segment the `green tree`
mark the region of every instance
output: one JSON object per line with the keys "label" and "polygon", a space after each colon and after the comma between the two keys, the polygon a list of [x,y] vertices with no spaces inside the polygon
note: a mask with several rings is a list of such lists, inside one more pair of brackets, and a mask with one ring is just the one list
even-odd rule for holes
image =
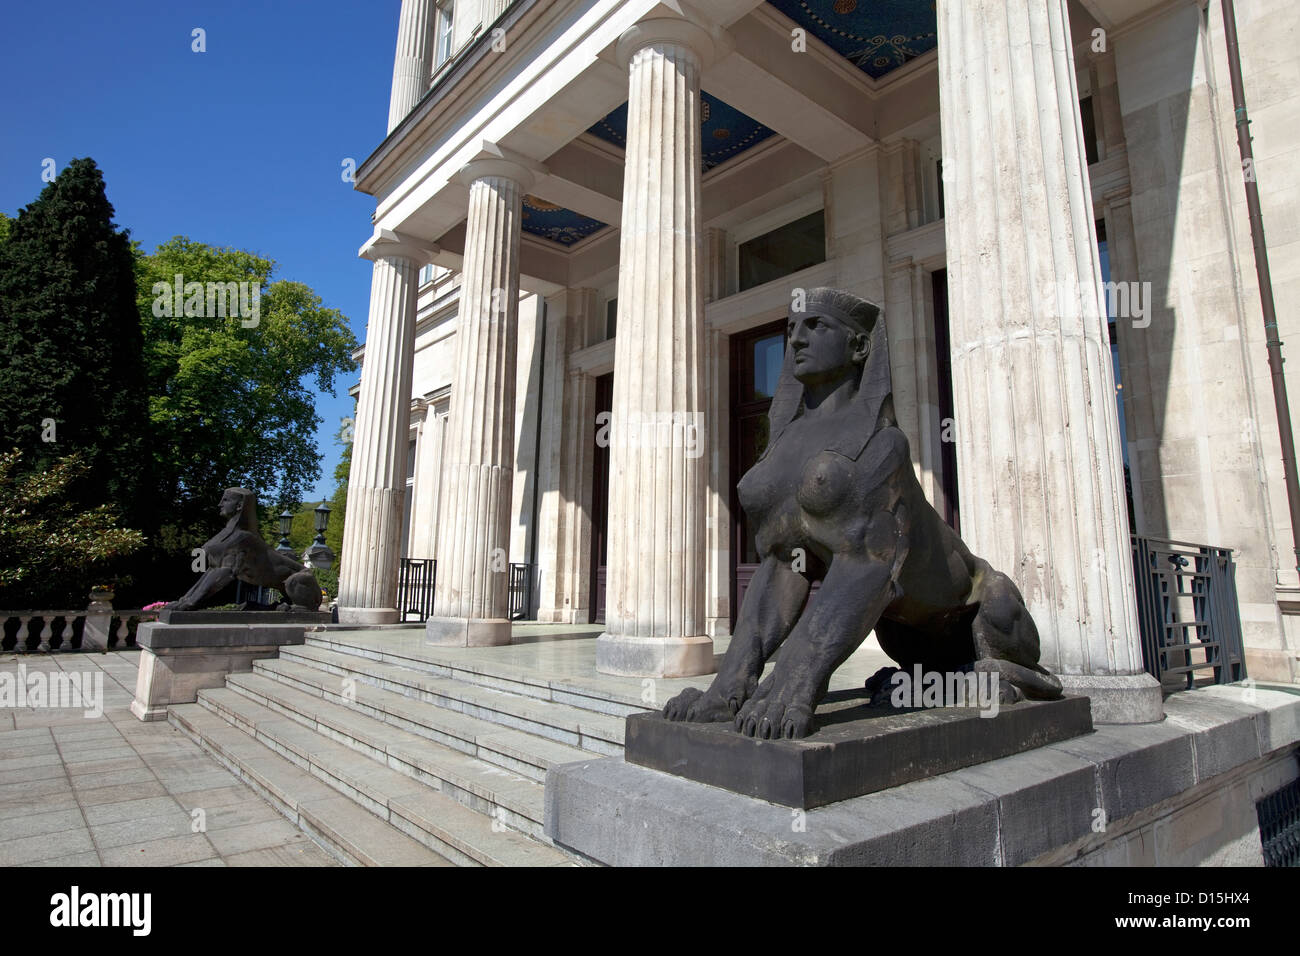
{"label": "green tree", "polygon": [[[245,251],[213,247],[178,236],[136,261],[137,305],[144,329],[154,457],[166,514],[159,545],[174,557],[207,539],[214,530],[214,508],[225,487],[240,486],[258,491],[263,533],[275,532],[275,517],[287,502],[294,508],[320,473],[320,457],[313,439],[319,421],[308,381],[322,391],[333,391],[336,375],[356,369],[351,354],[357,344],[345,317],[302,283],[272,279],[275,262]],[[218,316],[222,299],[208,295],[209,284],[246,283],[239,315]],[[195,298],[184,287],[200,282],[204,293]],[[174,293],[179,280],[183,295]]]}
{"label": "green tree", "polygon": [[75,451],[84,467],[65,489],[68,499],[88,508],[109,501],[137,526],[153,498],[147,455],[149,418],[143,389],[143,342],[137,306],[133,254],[128,232],[116,228],[101,172],[90,158],[73,160],[16,218],[3,221],[6,236],[0,249],[0,446],[23,451],[20,468],[33,473],[51,468],[55,461]]}
{"label": "green tree", "polygon": [[[114,560],[142,548],[145,539],[139,531],[120,527],[114,509],[108,504],[85,510],[68,496],[69,488],[89,470],[82,453],[74,453],[43,470],[24,472],[21,467],[22,451],[0,454],[0,607],[48,610],[83,608],[91,585],[115,583],[113,575],[106,570]],[[103,574],[101,580],[90,581],[90,574]]]}

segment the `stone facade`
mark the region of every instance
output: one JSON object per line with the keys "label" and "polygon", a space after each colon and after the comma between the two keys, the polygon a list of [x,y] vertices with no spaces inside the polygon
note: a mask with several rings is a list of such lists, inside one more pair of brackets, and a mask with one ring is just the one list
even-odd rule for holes
{"label": "stone facade", "polygon": [[[608,622],[603,669],[652,677],[708,670],[713,642],[734,618],[743,521],[730,497],[745,452],[741,392],[750,333],[784,318],[793,289],[835,284],[882,303],[890,337],[896,402],[922,485],[938,507],[950,497],[972,547],[1014,576],[1041,627],[1047,665],[1112,702],[1121,719],[1151,719],[1134,611],[1129,532],[1232,548],[1250,676],[1290,682],[1300,676],[1300,600],[1218,1],[1150,0],[941,0],[930,14],[937,45],[873,76],[771,2],[728,0],[697,6],[641,0],[457,2],[450,59],[433,69],[428,34],[437,18],[431,0],[403,0],[388,138],[358,170],[358,187],[378,199],[369,254],[377,268],[362,373],[342,576],[346,620],[391,622],[399,555],[439,559],[437,617],[500,622],[505,572],[479,569],[493,547],[532,576],[530,617],[556,623]],[[1300,187],[1289,173],[1300,151],[1300,14],[1282,0],[1257,0],[1236,10],[1282,341],[1300,319]],[[612,372],[611,420],[646,411],[698,415],[703,437],[697,458],[674,448],[602,446],[599,410]],[[465,170],[491,158],[515,168],[506,220],[476,214],[484,181]],[[491,434],[496,510],[490,520],[457,476]],[[467,349],[460,333],[482,328],[483,296],[498,289],[509,327]],[[822,250],[801,260],[796,223],[820,221]],[[478,575],[491,586],[469,612],[447,603]],[[1132,299],[1100,286],[1104,268]]]}

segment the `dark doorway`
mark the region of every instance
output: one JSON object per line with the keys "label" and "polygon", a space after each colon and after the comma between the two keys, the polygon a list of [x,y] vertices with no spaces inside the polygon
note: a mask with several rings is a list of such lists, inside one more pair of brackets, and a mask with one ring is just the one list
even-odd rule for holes
{"label": "dark doorway", "polygon": [[731,456],[732,566],[731,621],[733,629],[747,587],[758,567],[758,555],[753,535],[738,500],[735,489],[740,479],[757,461],[767,447],[769,432],[768,412],[780,375],[785,349],[786,321],[783,319],[731,337],[730,377],[731,385]]}
{"label": "dark doorway", "polygon": [[603,423],[607,423],[612,407],[613,373],[597,377],[595,384],[595,404],[597,419],[595,432],[594,469],[592,492],[591,592],[592,623],[605,624],[608,547],[608,508],[610,465],[610,450],[607,442],[600,441]]}
{"label": "dark doorway", "polygon": [[960,533],[955,436],[955,416],[952,381],[947,284],[945,269],[932,272],[933,307],[939,414],[940,454],[940,501],[934,502],[935,508],[955,531]]}

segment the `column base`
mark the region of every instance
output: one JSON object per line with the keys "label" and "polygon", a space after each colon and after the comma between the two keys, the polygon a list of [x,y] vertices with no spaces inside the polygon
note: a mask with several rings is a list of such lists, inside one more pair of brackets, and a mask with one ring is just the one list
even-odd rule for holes
{"label": "column base", "polygon": [[396,608],[345,607],[340,605],[338,609],[338,623],[344,624],[370,626],[395,624],[401,622],[401,615]]}
{"label": "column base", "polygon": [[462,646],[469,647],[510,645],[512,641],[512,625],[508,619],[477,619],[438,617],[430,617],[426,623],[426,643],[439,646]]}
{"label": "column base", "polygon": [[1093,724],[1138,724],[1159,722],[1164,718],[1162,689],[1160,683],[1145,672],[1137,675],[1056,675],[1061,683],[1065,694],[1090,697]]}
{"label": "column base", "polygon": [[709,636],[687,637],[633,637],[606,633],[601,634],[597,640],[596,669],[600,673],[618,676],[672,678],[686,677],[710,674],[715,672],[713,642]]}

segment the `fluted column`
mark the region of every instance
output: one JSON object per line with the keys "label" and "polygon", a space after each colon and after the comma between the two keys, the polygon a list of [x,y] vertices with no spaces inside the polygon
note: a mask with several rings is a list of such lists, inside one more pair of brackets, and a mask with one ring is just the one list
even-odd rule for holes
{"label": "fluted column", "polygon": [[1141,722],[1161,718],[1159,687],[1143,670],[1137,625],[1117,417],[1097,250],[1065,0],[938,0],[939,62],[954,400],[960,412],[957,453],[963,536],[974,551],[1014,578],[1040,631],[1043,664],[1062,677],[1068,691],[1089,694],[1097,722]]}
{"label": "fluted column", "polygon": [[714,647],[705,625],[707,436],[705,426],[705,355],[701,220],[700,72],[714,45],[708,32],[684,19],[653,19],[636,25],[621,38],[617,52],[629,70],[628,128],[620,247],[619,306],[610,443],[609,549],[606,631],[597,642],[597,670],[612,674],[671,677],[711,673]]}
{"label": "fluted column", "polygon": [[340,623],[384,624],[397,622],[396,593],[401,547],[409,435],[417,285],[420,262],[431,253],[391,233],[382,233],[365,245],[361,254],[374,261],[365,354],[353,436],[353,452],[348,485],[347,517],[340,561],[339,616]]}
{"label": "fluted column", "polygon": [[522,197],[532,180],[531,170],[503,158],[471,161],[460,176],[470,189],[456,344],[456,359],[443,479],[443,527],[439,532],[434,614],[426,624],[427,640],[435,644],[469,646],[509,644],[511,633],[508,611],[510,520],[514,466],[514,423]]}
{"label": "fluted column", "polygon": [[434,0],[402,0],[396,49],[388,126],[389,133],[407,116],[427,91],[430,83],[434,37],[432,35],[435,11]]}

